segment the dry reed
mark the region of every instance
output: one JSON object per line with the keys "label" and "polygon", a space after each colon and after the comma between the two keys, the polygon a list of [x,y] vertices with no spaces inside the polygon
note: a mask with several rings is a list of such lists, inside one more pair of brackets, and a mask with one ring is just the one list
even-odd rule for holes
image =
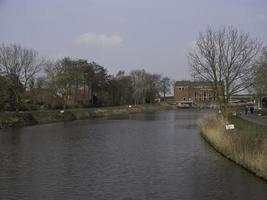
{"label": "dry reed", "polygon": [[[260,126],[261,127],[255,130],[253,127],[259,127],[257,125],[245,122],[237,118],[239,127],[233,130],[226,130],[225,125],[229,122],[226,122],[222,116],[214,114],[207,114],[199,121],[198,125],[201,131],[202,136],[217,150],[228,158],[248,169],[257,175],[267,180],[267,138],[266,127]],[[251,128],[249,125],[254,126]]]}

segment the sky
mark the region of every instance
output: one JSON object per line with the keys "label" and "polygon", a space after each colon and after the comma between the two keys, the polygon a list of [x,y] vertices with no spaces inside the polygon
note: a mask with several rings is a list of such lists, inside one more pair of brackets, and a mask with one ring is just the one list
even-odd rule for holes
{"label": "sky", "polygon": [[208,27],[217,28],[230,25],[250,34],[251,39],[257,39],[267,46],[267,0],[44,0],[0,0],[0,43],[9,44],[17,43],[27,48],[32,48],[38,51],[39,55],[51,59],[57,59],[65,57],[88,59],[89,62],[93,61],[107,68],[111,74],[116,74],[120,69],[129,72],[135,69],[144,69],[149,72],[161,74],[176,80],[190,79],[189,67],[187,56],[198,36],[199,32],[203,32]]}

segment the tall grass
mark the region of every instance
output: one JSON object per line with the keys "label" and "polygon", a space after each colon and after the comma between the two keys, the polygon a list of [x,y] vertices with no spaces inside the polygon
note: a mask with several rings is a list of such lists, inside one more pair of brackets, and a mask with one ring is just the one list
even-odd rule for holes
{"label": "tall grass", "polygon": [[257,175],[267,180],[267,129],[266,127],[247,122],[237,117],[229,117],[229,121],[232,123],[234,122],[237,127],[233,130],[225,130],[225,124],[228,123],[222,116],[214,114],[207,114],[197,123],[201,131],[202,136],[216,149],[224,155],[239,164],[253,172]]}

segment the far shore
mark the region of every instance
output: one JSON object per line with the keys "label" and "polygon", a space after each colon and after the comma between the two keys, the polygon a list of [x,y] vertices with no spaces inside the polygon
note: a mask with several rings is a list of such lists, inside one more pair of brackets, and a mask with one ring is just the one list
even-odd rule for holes
{"label": "far shore", "polygon": [[173,109],[173,107],[171,106],[156,104],[151,104],[147,105],[140,105],[132,106],[126,105],[122,106],[106,107],[82,108],[77,109],[55,110],[45,110],[31,111],[9,112],[0,112],[0,128],[17,127],[27,126],[41,124],[60,122],[76,120],[88,119],[109,117],[134,113],[160,111],[164,110]]}

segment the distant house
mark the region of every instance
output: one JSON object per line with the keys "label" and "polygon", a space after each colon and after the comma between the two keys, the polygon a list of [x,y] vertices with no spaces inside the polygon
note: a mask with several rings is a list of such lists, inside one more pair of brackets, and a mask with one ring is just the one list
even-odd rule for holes
{"label": "distant house", "polygon": [[175,83],[174,92],[174,97],[177,102],[186,101],[197,102],[206,103],[210,103],[216,101],[217,96],[213,86],[212,82],[197,81],[178,81]]}

